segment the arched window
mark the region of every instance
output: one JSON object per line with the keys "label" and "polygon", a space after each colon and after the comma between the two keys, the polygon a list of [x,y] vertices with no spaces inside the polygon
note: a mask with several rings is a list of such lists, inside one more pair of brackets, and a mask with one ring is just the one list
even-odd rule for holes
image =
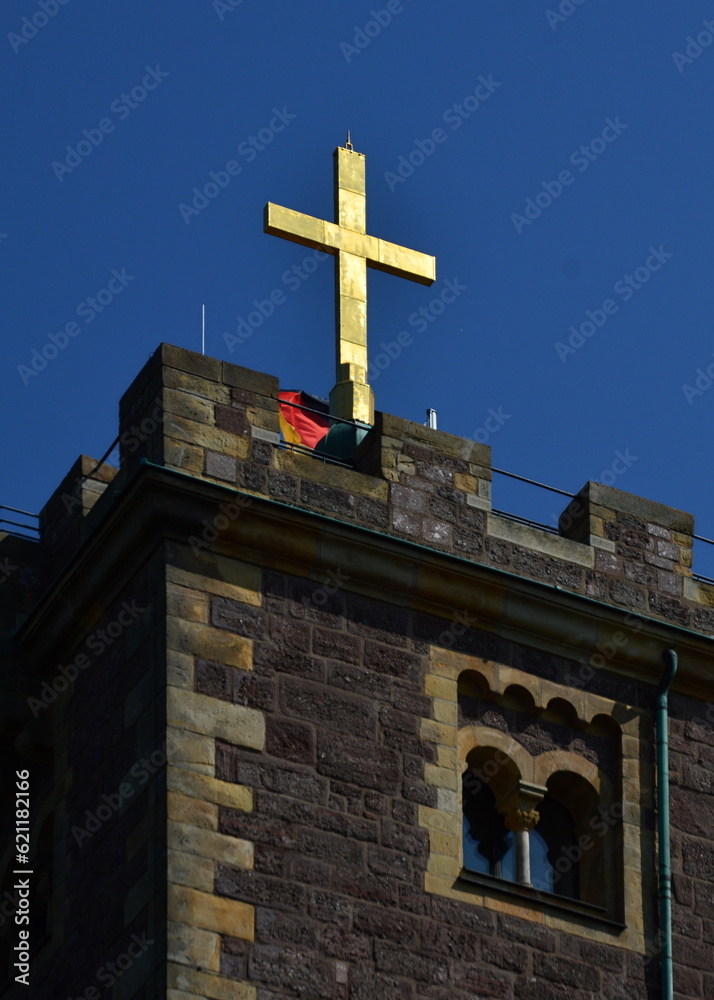
{"label": "arched window", "polygon": [[547,794],[537,806],[539,821],[530,833],[530,862],[531,884],[536,888],[573,899],[580,899],[580,877],[579,864],[581,852],[578,847],[574,820],[567,808]]}
{"label": "arched window", "polygon": [[492,750],[481,748],[478,753],[469,755],[470,768],[463,773],[463,867],[465,871],[495,877],[568,899],[602,906],[604,898],[602,863],[603,840],[594,831],[608,829],[603,821],[596,825],[598,797],[591,785],[576,773],[559,771],[550,776],[546,787],[514,778],[514,762],[504,755],[497,766]]}
{"label": "arched window", "polygon": [[[598,714],[587,720],[592,708],[568,699],[556,684],[518,684],[525,676],[513,667],[496,672],[484,661],[484,670],[460,670],[457,687],[459,718],[457,755],[463,783],[462,843],[456,845],[455,876],[480,887],[485,898],[501,899],[519,896],[526,907],[536,901],[545,912],[576,912],[621,923],[623,912],[623,842],[628,835],[618,794],[621,729],[613,716]],[[446,868],[445,858],[439,858],[440,872]]]}
{"label": "arched window", "polygon": [[505,825],[503,816],[497,811],[495,796],[489,787],[470,772],[465,772],[463,780],[463,835],[464,867],[469,870],[499,877],[513,881],[516,877],[516,852],[515,835]]}

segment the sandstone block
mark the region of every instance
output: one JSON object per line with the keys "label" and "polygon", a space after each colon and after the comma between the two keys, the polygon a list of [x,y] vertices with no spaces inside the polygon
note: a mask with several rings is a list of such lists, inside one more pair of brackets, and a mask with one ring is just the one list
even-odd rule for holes
{"label": "sandstone block", "polygon": [[[176,551],[177,563],[167,566],[167,580],[172,583],[198,591],[229,598],[236,601],[257,606],[261,605],[261,571],[259,567],[227,558],[217,554],[205,552],[197,559],[187,549],[180,553]],[[193,567],[200,560],[200,571]],[[178,565],[179,557],[183,565]]]}
{"label": "sandstone block", "polygon": [[167,930],[167,956],[169,961],[218,972],[220,968],[220,936],[213,932],[170,921]]}
{"label": "sandstone block", "polygon": [[163,403],[165,412],[187,418],[191,420],[210,425],[215,424],[214,413],[214,403],[210,400],[204,399],[199,396],[185,392],[179,389],[165,388],[163,392]]}
{"label": "sandstone block", "polygon": [[213,775],[215,767],[215,739],[179,728],[169,727],[167,731],[167,758],[169,765],[169,774],[172,769],[171,765],[181,768],[199,772],[206,775]]}
{"label": "sandstone block", "polygon": [[252,641],[248,638],[235,635],[228,631],[205,624],[172,617],[167,617],[167,643],[168,649],[188,654],[199,655],[203,658],[244,670],[252,670],[253,659],[252,650]]}
{"label": "sandstone block", "polygon": [[212,859],[200,857],[196,855],[170,849],[167,853],[167,877],[169,884],[179,885],[209,893],[212,893],[214,886],[214,864]]}
{"label": "sandstone block", "polygon": [[179,792],[169,791],[167,795],[167,810],[168,818],[173,821],[187,823],[193,826],[214,831],[218,831],[218,805],[187,796]]}
{"label": "sandstone block", "polygon": [[172,920],[219,933],[252,941],[254,937],[254,908],[250,905],[179,885],[169,885],[168,898],[168,918]]}
{"label": "sandstone block", "polygon": [[[170,820],[168,824],[167,841],[169,849],[221,861],[232,866],[242,868],[251,868],[253,863],[253,845],[247,841],[184,822]],[[217,822],[217,806],[216,811],[216,824]]]}
{"label": "sandstone block", "polygon": [[245,811],[251,811],[253,807],[253,795],[252,790],[244,786],[224,781],[188,770],[169,766],[167,773],[167,785],[169,789],[215,805]]}
{"label": "sandstone block", "polygon": [[262,713],[241,706],[218,701],[209,697],[183,690],[167,688],[167,712],[169,725],[185,729],[223,740],[238,746],[245,746],[260,750],[264,748],[265,736],[265,721]]}
{"label": "sandstone block", "polygon": [[167,613],[172,616],[186,620],[204,623],[208,622],[208,595],[200,591],[170,583],[167,587]]}
{"label": "sandstone block", "polygon": [[193,970],[186,966],[170,963],[168,967],[168,983],[167,1000],[255,1000],[256,994],[255,987],[231,979]]}

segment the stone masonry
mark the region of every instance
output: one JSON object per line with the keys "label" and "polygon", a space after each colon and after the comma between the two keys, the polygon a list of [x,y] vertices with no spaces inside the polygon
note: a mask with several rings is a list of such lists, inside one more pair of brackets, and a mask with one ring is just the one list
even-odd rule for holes
{"label": "stone masonry", "polygon": [[[713,681],[714,588],[692,575],[692,515],[589,482],[562,514],[559,535],[518,523],[491,512],[491,448],[379,412],[350,469],[280,447],[276,378],[163,344],[120,401],[120,468],[100,467],[83,455],[46,504],[40,543],[0,535],[0,556],[15,568],[0,584],[2,787],[9,790],[16,767],[30,769],[33,794],[34,903],[32,995],[48,1000],[492,1000],[653,1000],[660,996],[652,709],[665,648],[677,649],[681,664],[670,702],[676,1000],[714,999],[714,778]],[[512,888],[471,885],[460,877],[462,737],[476,723],[510,735],[532,754],[567,752],[600,769],[624,811],[612,877],[616,898],[607,916],[557,906]],[[12,983],[13,924],[0,923],[0,954],[9,985],[2,998],[28,995]],[[12,851],[0,856],[4,892],[11,885]]]}

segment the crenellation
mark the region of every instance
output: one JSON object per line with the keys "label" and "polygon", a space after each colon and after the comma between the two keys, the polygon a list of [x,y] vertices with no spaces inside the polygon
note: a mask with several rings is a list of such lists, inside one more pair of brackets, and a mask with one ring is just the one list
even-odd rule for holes
{"label": "crenellation", "polygon": [[[180,457],[195,471],[199,466],[197,447],[206,450],[203,475],[227,483],[235,482],[254,493],[268,495],[346,520],[368,520],[363,512],[370,494],[383,505],[388,496],[371,485],[375,477],[390,488],[387,508],[366,508],[382,529],[389,525],[396,534],[445,550],[515,568],[518,572],[584,593],[585,581],[579,573],[554,568],[521,550],[525,548],[542,554],[558,552],[558,536],[492,516],[485,538],[454,527],[465,515],[460,508],[489,510],[490,448],[378,413],[374,430],[359,448],[355,465],[359,475],[287,452],[275,451],[268,442],[255,441],[249,452],[236,441],[249,436],[252,427],[277,431],[277,380],[233,366],[209,369],[212,380],[223,378],[232,388],[232,405],[217,401],[214,387],[198,405],[201,388],[196,370],[205,372],[205,365],[186,360],[194,402],[173,403],[188,393],[168,397],[179,419],[167,431],[167,438],[176,433],[191,450]],[[667,605],[655,598],[642,603],[642,591],[626,588],[625,581],[642,584],[656,594],[682,597],[682,580],[691,573],[691,517],[597,484],[590,484],[573,500],[561,522],[564,560],[591,567],[604,574],[619,576],[623,583],[610,588],[611,599],[622,605],[630,594],[637,608],[660,614]],[[207,430],[215,423],[224,434],[212,439]],[[588,593],[604,591],[588,576]],[[177,393],[180,380],[173,374],[171,391]],[[181,351],[172,351],[169,358],[177,365]],[[182,424],[187,417],[204,428]],[[569,550],[565,546],[571,538],[576,544]],[[510,544],[494,545],[493,538]]]}

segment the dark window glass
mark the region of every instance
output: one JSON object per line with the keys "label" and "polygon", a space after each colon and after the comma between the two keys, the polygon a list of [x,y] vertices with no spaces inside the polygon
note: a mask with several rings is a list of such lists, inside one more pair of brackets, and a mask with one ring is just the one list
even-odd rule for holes
{"label": "dark window glass", "polygon": [[530,833],[530,850],[531,882],[534,887],[575,899],[579,899],[579,883],[578,860],[580,855],[572,817],[567,809],[553,798],[547,796],[536,806],[540,817],[539,823]]}
{"label": "dark window glass", "polygon": [[474,871],[497,876],[514,882],[516,878],[516,858],[514,834],[506,828],[503,818],[496,808],[494,796],[489,787],[465,772],[463,788],[463,838],[464,868]]}

